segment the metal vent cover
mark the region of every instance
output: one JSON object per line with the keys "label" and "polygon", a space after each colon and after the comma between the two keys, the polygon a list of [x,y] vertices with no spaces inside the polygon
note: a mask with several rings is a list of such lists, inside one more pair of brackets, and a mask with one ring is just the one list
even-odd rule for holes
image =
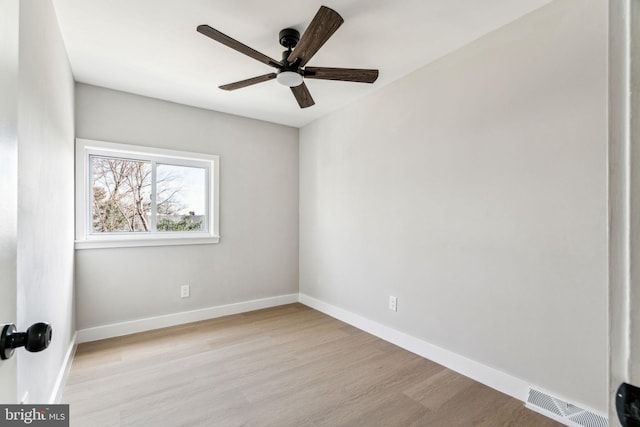
{"label": "metal vent cover", "polygon": [[608,427],[608,421],[606,417],[583,409],[567,402],[535,389],[530,388],[526,406],[531,409],[565,424],[574,427]]}

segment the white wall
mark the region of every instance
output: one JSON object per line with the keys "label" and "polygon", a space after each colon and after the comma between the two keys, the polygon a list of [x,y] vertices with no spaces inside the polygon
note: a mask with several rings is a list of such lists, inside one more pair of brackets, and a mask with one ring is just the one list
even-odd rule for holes
{"label": "white wall", "polygon": [[[298,292],[298,133],[297,129],[185,106],[82,84],[76,85],[76,137],[220,155],[220,228],[221,242],[215,245],[77,250],[77,323],[80,330],[151,317],[294,293]],[[191,284],[191,298],[180,299],[179,286],[187,283]]]}
{"label": "white wall", "polygon": [[[366,99],[300,130],[300,292],[409,334],[531,383],[571,402],[604,412],[607,406],[607,4],[598,0],[558,0],[377,92]],[[387,310],[389,294],[398,296],[398,313]]]}
{"label": "white wall", "polygon": [[29,393],[28,402],[41,403],[49,402],[75,330],[73,318],[73,244],[74,216],[73,193],[74,123],[74,87],[73,78],[51,0],[20,0],[18,143],[18,165],[17,320],[18,330],[24,330],[33,323],[40,321],[50,322],[53,329],[53,337],[50,348],[41,353],[29,353],[18,349],[18,398],[22,398],[25,392]]}

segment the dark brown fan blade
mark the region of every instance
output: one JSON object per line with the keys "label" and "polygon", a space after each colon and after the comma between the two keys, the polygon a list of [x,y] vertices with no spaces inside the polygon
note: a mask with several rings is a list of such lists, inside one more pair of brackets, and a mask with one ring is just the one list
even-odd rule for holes
{"label": "dark brown fan blade", "polygon": [[298,66],[303,67],[309,61],[341,25],[344,21],[342,17],[335,11],[322,5],[317,13],[300,39],[294,51],[289,55],[288,60],[291,63],[298,59],[302,60]]}
{"label": "dark brown fan blade", "polygon": [[306,108],[311,106],[315,104],[315,103],[307,87],[304,82],[301,85],[293,87],[291,89],[298,103],[301,108]]}
{"label": "dark brown fan blade", "polygon": [[304,71],[304,77],[306,78],[332,80],[367,83],[372,83],[376,81],[379,74],[378,70],[368,69],[329,68],[323,67],[306,67]]}
{"label": "dark brown fan blade", "polygon": [[276,68],[280,66],[280,63],[274,59],[267,56],[243,44],[215,29],[207,25],[199,25],[196,30],[206,36],[235,50],[261,62],[265,64]]}
{"label": "dark brown fan blade", "polygon": [[268,73],[270,74],[263,75],[240,81],[224,85],[218,87],[221,89],[230,91],[246,87],[252,85],[270,80],[276,78],[276,73]]}

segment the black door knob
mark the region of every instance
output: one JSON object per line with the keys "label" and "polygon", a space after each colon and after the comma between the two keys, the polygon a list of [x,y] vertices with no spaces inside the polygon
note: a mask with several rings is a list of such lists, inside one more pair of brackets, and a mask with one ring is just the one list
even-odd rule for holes
{"label": "black door knob", "polygon": [[32,352],[38,352],[47,348],[50,343],[52,335],[52,328],[48,323],[40,322],[32,325],[24,332],[17,332],[15,324],[5,324],[0,335],[0,359],[5,360],[11,358],[16,348],[24,346],[27,351]]}
{"label": "black door knob", "polygon": [[619,387],[616,394],[616,408],[618,417],[620,422],[623,427],[640,427],[640,388],[636,386],[626,383],[622,383]]}

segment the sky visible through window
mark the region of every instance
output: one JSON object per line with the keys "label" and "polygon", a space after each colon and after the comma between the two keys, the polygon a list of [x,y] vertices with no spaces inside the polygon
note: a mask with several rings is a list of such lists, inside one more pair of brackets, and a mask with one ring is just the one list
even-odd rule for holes
{"label": "sky visible through window", "polygon": [[206,176],[205,169],[196,167],[181,166],[160,164],[157,167],[157,178],[158,186],[157,190],[159,197],[158,204],[163,203],[162,194],[175,194],[177,205],[176,214],[183,215],[190,215],[192,211],[196,215],[205,215],[205,190],[206,192],[205,184]]}

